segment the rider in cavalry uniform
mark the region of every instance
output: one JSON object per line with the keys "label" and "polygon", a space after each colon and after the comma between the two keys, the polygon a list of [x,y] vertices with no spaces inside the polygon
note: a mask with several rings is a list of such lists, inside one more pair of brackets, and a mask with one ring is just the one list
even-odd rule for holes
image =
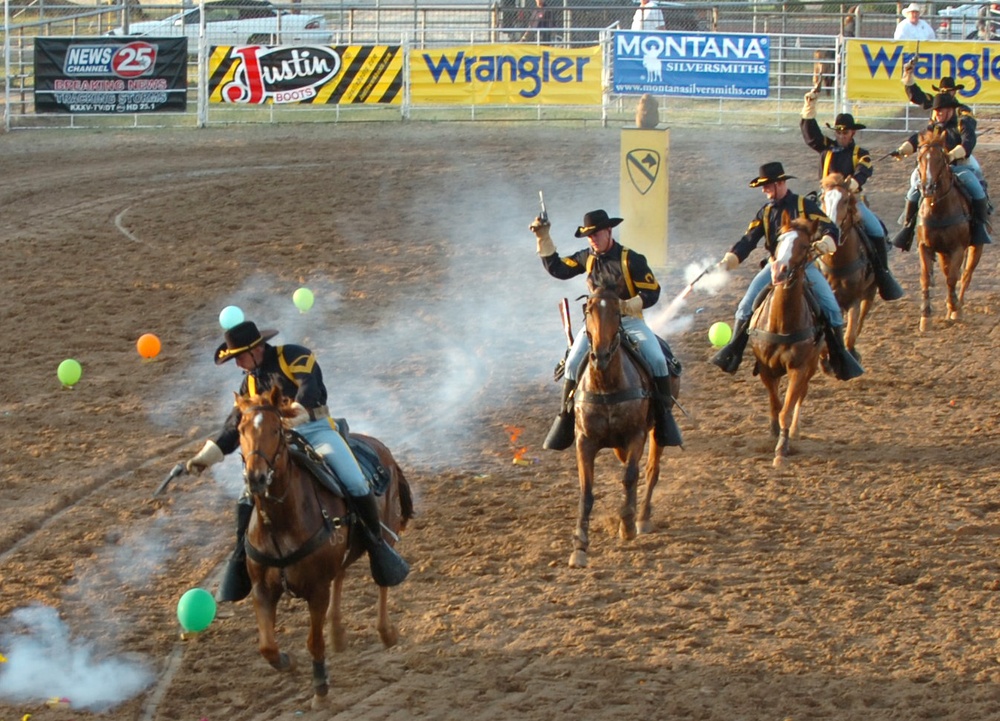
{"label": "rider in cavalry uniform", "polygon": [[[724,256],[720,265],[729,271],[734,270],[757,246],[762,239],[770,257],[751,282],[736,311],[734,332],[731,340],[710,361],[728,373],[735,373],[739,368],[748,339],[749,325],[756,298],[770,283],[770,263],[776,251],[783,213],[787,212],[791,219],[802,217],[819,222],[819,231],[822,235],[813,245],[822,254],[835,252],[839,241],[839,229],[810,198],[794,194],[787,187],[787,180],[796,177],[785,174],[781,162],[769,162],[761,166],[758,177],[750,181],[749,188],[760,187],[769,200],[758,212],[743,235]],[[839,380],[849,380],[861,375],[865,371],[846,349],[843,339],[843,316],[838,303],[825,277],[813,262],[806,266],[806,278],[826,325],[825,332],[831,367]]]}
{"label": "rider in cavalry uniform", "polygon": [[[907,96],[910,102],[921,107],[925,110],[932,110],[934,95],[927,94],[916,83],[914,78],[915,60],[911,59],[903,68],[903,82]],[[940,85],[932,85],[932,90],[938,93],[945,93],[954,97],[959,103],[955,112],[964,123],[971,123],[974,130],[977,122],[971,107],[961,102],[957,94],[966,87],[962,84],[956,84],[954,76],[942,76]],[[987,194],[987,200],[989,200],[988,186],[979,163],[975,156],[970,154],[966,159],[968,164],[982,185]],[[991,204],[989,208],[991,214],[993,209]]]}
{"label": "rider in cavalry uniform", "polygon": [[[404,580],[408,572],[407,563],[383,540],[376,498],[344,437],[338,432],[327,408],[327,392],[320,367],[311,350],[297,345],[273,346],[266,342],[279,332],[275,330],[259,330],[253,322],[248,321],[235,325],[224,333],[224,342],[213,354],[217,366],[235,358],[236,364],[245,374],[238,393],[246,398],[265,392],[276,382],[280,384],[284,395],[295,400],[292,405],[298,412],[298,416],[282,420],[286,427],[294,427],[324,459],[336,474],[350,496],[351,507],[366,529],[361,535],[365,541],[374,577],[382,585],[396,585]],[[250,593],[251,586],[246,564],[245,535],[253,512],[253,501],[246,490],[237,503],[236,547],[228,563],[217,597],[218,601],[240,601]],[[238,429],[241,413],[235,405],[215,440],[208,440],[197,454],[186,462],[187,473],[199,474],[239,448],[240,436]]]}
{"label": "rider in cavalry uniform", "polygon": [[[591,293],[601,288],[615,289],[621,301],[621,328],[637,344],[639,352],[651,368],[656,391],[655,402],[656,409],[655,440],[659,446],[682,446],[682,437],[671,410],[673,404],[667,360],[658,338],[643,320],[642,310],[656,304],[660,295],[660,287],[644,256],[621,245],[613,239],[612,229],[622,222],[622,218],[612,218],[602,209],[585,214],[582,225],[575,232],[575,238],[588,238],[590,247],[564,257],[559,256],[550,235],[550,225],[547,219],[537,217],[529,227],[537,239],[537,251],[547,272],[553,277],[564,280],[585,274],[588,288]],[[575,427],[573,395],[583,364],[590,349],[585,329],[580,329],[566,359],[561,410],[544,442],[544,449],[564,450],[574,443]]]}
{"label": "rider in cavalry uniform", "polygon": [[[957,112],[959,104],[955,97],[948,93],[939,93],[933,100],[931,120],[926,129],[942,128],[946,133],[945,146],[953,172],[970,200],[972,209],[971,228],[971,243],[976,246],[992,242],[987,231],[989,210],[989,203],[983,185],[976,176],[968,162],[976,144],[976,123],[970,116],[960,116]],[[918,169],[914,169],[911,178],[911,185],[906,197],[903,228],[893,239],[893,245],[905,251],[909,250],[912,244],[920,198],[920,179]],[[898,160],[913,154],[919,145],[919,132],[913,134],[896,150],[891,155]]]}
{"label": "rider in cavalry uniform", "polygon": [[887,301],[898,300],[905,292],[892,275],[888,265],[886,233],[883,225],[864,200],[862,189],[873,173],[870,152],[855,143],[855,133],[867,126],[856,122],[850,113],[837,114],[833,127],[827,124],[835,133],[835,140],[824,135],[815,119],[816,113],[816,92],[809,91],[805,96],[800,127],[805,143],[820,154],[820,179],[835,172],[844,176],[859,201],[857,205],[861,216],[863,233],[859,234],[864,244],[873,269],[880,296]]}

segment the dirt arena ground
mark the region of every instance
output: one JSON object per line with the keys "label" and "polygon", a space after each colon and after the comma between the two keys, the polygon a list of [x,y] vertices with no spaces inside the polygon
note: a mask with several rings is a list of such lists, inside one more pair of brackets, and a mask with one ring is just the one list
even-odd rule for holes
{"label": "dirt arena ground", "polygon": [[[575,458],[539,448],[559,398],[549,373],[564,348],[556,301],[583,293],[583,282],[560,283],[544,274],[527,227],[544,188],[560,251],[582,247],[571,235],[585,211],[602,206],[617,212],[619,131],[529,125],[360,124],[145,132],[16,132],[1,137],[0,307],[8,365],[0,396],[0,505],[0,719],[176,721],[423,718],[471,721],[618,718],[726,721],[984,719],[1000,717],[1000,607],[999,381],[995,361],[1000,284],[996,246],[988,247],[959,323],[946,324],[938,280],[933,329],[918,334],[918,258],[896,253],[891,262],[908,296],[895,304],[877,304],[859,344],[868,373],[856,381],[813,380],[791,466],[774,471],[764,389],[746,362],[734,378],[709,365],[708,325],[730,317],[757,264],[744,263],[722,287],[698,289],[665,332],[682,361],[685,450],[668,452],[655,500],[656,532],[625,544],[614,535],[619,475],[610,453],[601,456],[590,567],[567,568],[577,502]],[[236,368],[210,362],[221,335],[218,312],[229,304],[319,353],[336,412],[392,447],[415,489],[418,515],[400,543],[414,573],[390,598],[401,643],[385,651],[374,629],[375,592],[362,565],[348,580],[349,650],[331,658],[333,688],[327,710],[311,711],[304,605],[287,599],[279,609],[280,641],[300,662],[294,674],[277,674],[257,654],[253,610],[244,602],[194,640],[180,640],[176,600],[191,587],[213,588],[232,541],[232,503],[240,488],[238,456],[199,478],[181,478],[159,499],[150,495],[167,472],[217,430],[240,379]],[[664,304],[681,290],[691,269],[722,257],[765,198],[746,184],[766,160],[783,160],[797,191],[815,188],[816,159],[797,131],[671,130],[670,265],[661,274]],[[871,194],[874,210],[894,225],[910,165],[879,163]],[[69,356],[82,363],[83,377],[73,390],[61,388],[55,367]],[[160,336],[164,351],[153,361],[141,361],[134,343],[146,331]],[[302,315],[290,299],[300,285],[314,289],[317,305]],[[1000,151],[985,145],[976,152],[997,186]],[[862,143],[882,155],[901,140],[872,134]]]}

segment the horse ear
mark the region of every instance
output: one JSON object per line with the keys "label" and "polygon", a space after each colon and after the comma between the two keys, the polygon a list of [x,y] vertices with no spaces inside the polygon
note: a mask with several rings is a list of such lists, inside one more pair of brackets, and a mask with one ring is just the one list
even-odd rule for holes
{"label": "horse ear", "polygon": [[781,219],[782,223],[782,227],[786,227],[790,225],[791,220],[790,215],[786,209],[782,213]]}
{"label": "horse ear", "polygon": [[280,383],[273,382],[267,393],[269,403],[275,406],[279,406],[282,398],[282,389]]}

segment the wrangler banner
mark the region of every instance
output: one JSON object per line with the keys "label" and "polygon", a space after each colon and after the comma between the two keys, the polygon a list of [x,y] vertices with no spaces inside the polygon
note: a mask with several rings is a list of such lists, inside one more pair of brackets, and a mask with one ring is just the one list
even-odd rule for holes
{"label": "wrangler banner", "polygon": [[957,93],[960,101],[969,104],[1000,104],[1000,45],[991,42],[887,41],[852,39],[847,42],[846,69],[846,94],[849,101],[865,100],[905,102],[905,93],[901,84],[903,66],[915,57],[914,80],[927,94],[933,94],[932,85],[938,85],[943,76],[952,76],[965,87]]}
{"label": "wrangler banner", "polygon": [[411,51],[410,64],[411,103],[427,105],[601,105],[603,60],[600,46],[568,49],[522,44],[502,45],[498,44]]}
{"label": "wrangler banner", "polygon": [[401,103],[403,60],[400,46],[219,46],[212,49],[209,65],[210,102],[253,105],[270,104],[397,104]]}
{"label": "wrangler banner", "polygon": [[164,111],[182,112],[186,110],[187,92],[187,38],[52,38],[36,37],[34,46],[35,106],[37,113],[140,113]]}

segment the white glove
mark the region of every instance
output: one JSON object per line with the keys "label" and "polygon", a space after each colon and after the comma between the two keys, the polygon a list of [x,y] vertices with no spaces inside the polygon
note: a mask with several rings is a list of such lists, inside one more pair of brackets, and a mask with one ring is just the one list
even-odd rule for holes
{"label": "white glove", "polygon": [[848,186],[852,193],[858,193],[860,190],[860,185],[855,177],[851,176],[848,182]]}
{"label": "white glove", "polygon": [[812,247],[818,252],[823,255],[831,254],[835,252],[837,248],[837,244],[832,237],[828,235],[824,235],[822,238],[812,244]]}
{"label": "white glove", "polygon": [[812,119],[816,117],[816,103],[817,93],[810,91],[804,95],[804,102],[801,114],[802,119]]}
{"label": "white glove", "polygon": [[208,440],[197,454],[185,463],[185,468],[188,474],[200,475],[205,469],[223,460],[225,455],[214,441]]}
{"label": "white glove", "polygon": [[550,223],[537,216],[529,226],[529,228],[535,236],[537,241],[537,254],[541,257],[546,257],[556,253],[556,249],[550,235]]}
{"label": "white glove", "polygon": [[621,313],[624,315],[640,318],[642,317],[643,303],[641,296],[634,296],[634,297],[621,301],[620,305]]}
{"label": "white glove", "polygon": [[736,254],[728,251],[724,256],[721,262],[721,267],[728,271],[732,271],[740,265],[740,260]]}
{"label": "white glove", "polygon": [[312,420],[307,409],[296,401],[291,404],[290,408],[295,411],[295,415],[291,416],[283,416],[282,423],[285,428],[291,429],[299,426]]}
{"label": "white glove", "polygon": [[903,157],[907,157],[913,153],[914,149],[912,145],[907,140],[895,151],[893,152],[892,156],[898,159]]}
{"label": "white glove", "polygon": [[915,83],[914,72],[915,60],[911,58],[903,67],[902,81],[905,86],[910,86]]}
{"label": "white glove", "polygon": [[951,162],[965,158],[967,155],[965,148],[961,145],[958,145],[947,153],[948,157]]}

